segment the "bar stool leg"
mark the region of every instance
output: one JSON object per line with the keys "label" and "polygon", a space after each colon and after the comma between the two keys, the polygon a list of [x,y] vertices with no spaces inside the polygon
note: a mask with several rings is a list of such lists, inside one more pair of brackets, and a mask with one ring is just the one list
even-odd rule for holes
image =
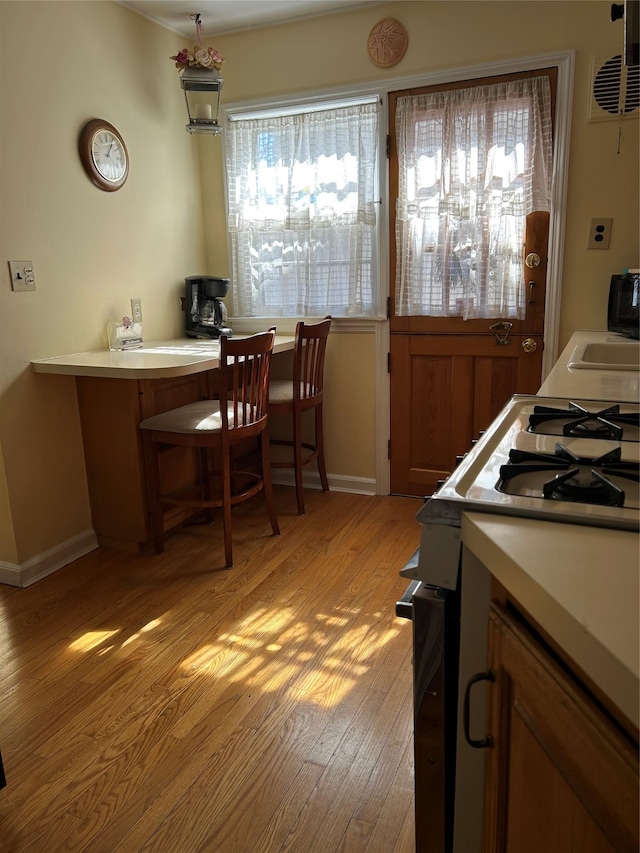
{"label": "bar stool leg", "polygon": [[154,545],[154,549],[157,554],[164,553],[164,529],[162,504],[160,500],[160,490],[159,449],[158,444],[145,434],[144,441],[144,449],[147,462],[146,466],[147,470],[148,486],[147,492],[149,508],[151,531]]}
{"label": "bar stool leg", "polygon": [[225,548],[225,564],[227,568],[232,568],[234,564],[232,552],[231,489],[231,469],[230,452],[229,447],[222,446],[222,482],[224,542]]}
{"label": "bar stool leg", "polygon": [[[215,495],[215,484],[212,452],[211,448],[201,448],[200,454],[201,474],[205,500],[212,500]],[[214,509],[210,506],[205,508],[205,519],[208,524],[214,523]]]}
{"label": "bar stool leg", "polygon": [[293,442],[294,468],[296,491],[298,513],[302,516],[305,512],[303,491],[302,470],[302,438],[301,417],[300,412],[296,410],[294,413],[293,424]]}
{"label": "bar stool leg", "polygon": [[315,408],[315,427],[316,439],[317,459],[318,469],[323,491],[329,491],[329,487],[325,464],[324,453],[323,423],[322,408],[322,402]]}
{"label": "bar stool leg", "polygon": [[268,430],[263,430],[261,437],[261,446],[262,468],[263,488],[266,506],[274,535],[279,535],[280,531],[276,513],[273,495],[270,455],[270,451],[269,434]]}

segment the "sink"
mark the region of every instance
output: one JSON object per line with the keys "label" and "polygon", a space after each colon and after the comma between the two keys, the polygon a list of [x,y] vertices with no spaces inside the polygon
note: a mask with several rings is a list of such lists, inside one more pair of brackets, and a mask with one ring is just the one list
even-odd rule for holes
{"label": "sink", "polygon": [[605,342],[584,343],[577,346],[574,350],[568,364],[569,368],[600,370],[615,370],[636,371],[640,370],[640,343],[633,341],[622,341],[614,340]]}

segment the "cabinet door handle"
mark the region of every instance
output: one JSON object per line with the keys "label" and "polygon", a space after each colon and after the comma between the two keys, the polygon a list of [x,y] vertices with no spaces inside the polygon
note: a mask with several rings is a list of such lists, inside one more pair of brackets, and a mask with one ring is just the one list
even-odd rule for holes
{"label": "cabinet door handle", "polygon": [[482,739],[472,739],[470,735],[470,696],[473,685],[481,681],[495,682],[495,673],[491,670],[475,674],[469,680],[465,689],[463,709],[463,725],[465,738],[467,742],[472,748],[479,749],[489,748],[493,747],[493,738],[489,735]]}

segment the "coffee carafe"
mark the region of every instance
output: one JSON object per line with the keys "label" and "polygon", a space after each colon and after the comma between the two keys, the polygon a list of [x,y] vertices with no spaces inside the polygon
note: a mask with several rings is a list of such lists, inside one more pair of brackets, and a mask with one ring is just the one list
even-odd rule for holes
{"label": "coffee carafe", "polygon": [[226,324],[226,308],[220,300],[227,294],[230,283],[230,279],[206,276],[190,276],[185,279],[186,288],[185,311],[186,334],[190,337],[203,338],[217,338],[222,335],[231,336],[233,331]]}

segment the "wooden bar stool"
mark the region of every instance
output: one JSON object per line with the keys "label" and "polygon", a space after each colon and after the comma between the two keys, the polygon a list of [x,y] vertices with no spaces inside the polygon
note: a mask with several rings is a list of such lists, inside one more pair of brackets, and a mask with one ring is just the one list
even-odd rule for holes
{"label": "wooden bar stool", "polygon": [[[268,388],[275,333],[271,331],[242,339],[221,338],[219,399],[198,401],[151,417],[141,422],[147,467],[147,483],[154,546],[157,553],[164,551],[164,505],[205,509],[222,506],[226,567],[233,567],[231,523],[231,508],[263,491],[274,536],[280,533],[273,500],[268,433]],[[176,446],[187,446],[201,449],[202,480],[185,494],[163,494],[160,462],[162,454]],[[260,465],[239,470],[233,462],[234,448],[248,441],[252,447],[258,438],[260,451]],[[221,480],[221,489],[215,490],[216,479]]]}
{"label": "wooden bar stool", "polygon": [[[298,514],[304,514],[302,471],[303,466],[316,459],[323,492],[329,490],[324,457],[323,420],[323,380],[326,345],[331,325],[331,317],[327,316],[323,321],[314,324],[298,323],[296,329],[292,380],[270,380],[268,409],[270,415],[291,415],[293,423],[293,440],[271,439],[271,444],[293,447],[293,461],[272,461],[273,468],[294,468]],[[313,443],[302,441],[302,413],[311,409],[315,410]]]}

